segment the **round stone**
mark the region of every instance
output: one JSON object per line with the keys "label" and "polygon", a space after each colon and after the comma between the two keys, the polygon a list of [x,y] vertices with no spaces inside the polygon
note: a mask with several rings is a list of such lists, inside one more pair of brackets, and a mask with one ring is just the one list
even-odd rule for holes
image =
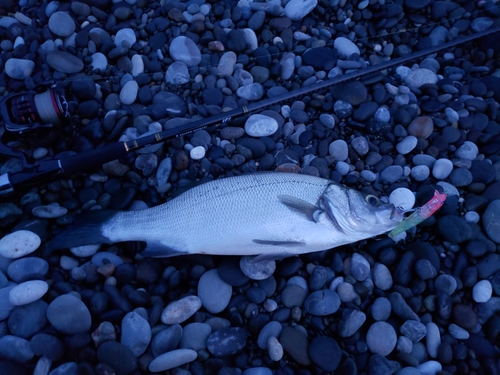
{"label": "round stone", "polygon": [[188,319],[193,315],[201,308],[202,304],[201,299],[196,296],[187,296],[177,301],[173,302],[166,307],[163,311],[161,315],[161,321],[165,324],[178,324],[183,322]]}
{"label": "round stone", "polygon": [[130,48],[136,41],[136,36],[134,30],[130,28],[123,28],[119,29],[115,36],[114,41],[115,45],[120,48],[121,47]]}
{"label": "round stone", "polygon": [[381,290],[388,290],[392,287],[393,283],[393,279],[389,269],[385,265],[381,263],[377,263],[373,268],[373,279],[375,286]]}
{"label": "round stone", "polygon": [[369,329],[367,333],[366,340],[368,347],[373,353],[378,354],[385,356],[389,355],[394,349],[396,345],[397,341],[397,337],[396,333],[394,329],[391,325],[383,321],[379,321],[372,324]]}
{"label": "round stone", "polygon": [[166,78],[166,82],[175,85],[182,85],[187,83],[190,81],[190,77],[187,65],[181,61],[175,61],[167,67]]}
{"label": "round stone", "polygon": [[389,198],[389,202],[393,204],[395,207],[399,207],[404,210],[408,210],[412,208],[415,203],[415,197],[414,193],[410,190],[406,188],[397,188],[391,192]]}
{"label": "round stone", "polygon": [[304,309],[309,313],[313,315],[322,316],[329,315],[335,313],[339,309],[340,305],[340,299],[338,295],[335,291],[331,290],[319,290],[309,295],[304,302]]}
{"label": "round stone", "polygon": [[455,155],[455,157],[468,160],[475,160],[479,152],[479,150],[476,144],[472,142],[468,141],[466,141],[456,150]]}
{"label": "round stone", "polygon": [[0,255],[6,258],[12,259],[16,259],[22,257],[31,253],[35,251],[40,246],[41,242],[40,237],[36,234],[30,231],[24,230],[20,230],[9,234],[0,239]]}
{"label": "round stone", "polygon": [[204,158],[206,152],[204,147],[202,146],[197,146],[190,150],[190,157],[194,160],[200,160]]}
{"label": "round stone", "polygon": [[337,342],[333,338],[325,336],[317,336],[310,342],[308,350],[309,355],[313,363],[315,364],[323,370],[329,372],[335,371],[338,367],[342,358],[342,352]]}
{"label": "round stone", "polygon": [[285,13],[286,17],[294,21],[298,21],[305,17],[309,13],[317,6],[318,0],[290,0],[285,6]]}
{"label": "round stone", "polygon": [[409,153],[414,150],[417,145],[418,141],[416,137],[412,135],[409,135],[396,145],[396,149],[400,154],[405,155]]}
{"label": "round stone", "polygon": [[193,40],[185,36],[178,36],[171,42],[169,48],[169,52],[172,58],[176,61],[180,61],[184,63],[187,67],[193,67],[198,65],[201,61],[201,53],[198,47]]}
{"label": "round stone", "polygon": [[88,332],[91,326],[91,316],[89,311],[85,304],[79,299],[74,296],[66,294],[58,297],[51,302],[47,310],[47,318],[52,325],[58,330],[70,335]]}
{"label": "round stone", "polygon": [[9,58],[5,64],[5,73],[11,78],[19,80],[23,80],[28,77],[30,77],[34,69],[35,65],[33,61],[27,59]]}
{"label": "round stone", "polygon": [[28,304],[37,300],[41,298],[48,290],[48,285],[46,281],[40,280],[30,280],[22,283],[18,285],[11,290],[9,294],[9,301],[15,306],[19,306]]}
{"label": "round stone", "polygon": [[428,166],[426,165],[417,165],[411,169],[411,177],[417,181],[422,181],[426,180],[429,176],[430,174],[430,170]]}
{"label": "round stone", "polygon": [[132,80],[133,81],[128,81],[123,87],[120,92],[119,97],[122,104],[126,105],[130,105],[134,103],[137,97],[138,93],[139,87],[137,82]]}
{"label": "round stone", "polygon": [[50,67],[59,72],[67,74],[74,74],[80,72],[84,67],[83,61],[79,58],[67,52],[57,50],[47,53],[47,63]]}
{"label": "round stone", "polygon": [[71,35],[75,31],[76,27],[75,23],[71,16],[67,13],[62,11],[59,11],[54,13],[50,16],[48,24],[50,31],[58,36],[62,37],[66,37]]}
{"label": "round stone", "polygon": [[334,42],[334,47],[337,51],[340,57],[344,59],[348,59],[352,54],[360,54],[360,51],[358,47],[353,42],[348,39],[344,37],[337,37]]}
{"label": "round stone", "polygon": [[442,158],[437,160],[434,164],[432,171],[433,176],[437,179],[441,179],[439,180],[445,179],[450,175],[453,169],[453,164],[450,160],[445,158]]}
{"label": "round stone", "polygon": [[484,303],[488,301],[491,297],[492,295],[492,285],[490,281],[488,280],[482,280],[480,281],[474,285],[473,290],[472,296],[474,300],[478,303]]}
{"label": "round stone", "polygon": [[151,340],[151,329],[148,321],[136,312],[128,312],[122,320],[122,326],[121,343],[130,349],[135,356],[138,357],[142,355],[146,350]]}
{"label": "round stone", "polygon": [[108,61],[105,55],[99,52],[92,54],[91,59],[92,57],[91,67],[94,69],[98,69],[102,71],[106,69],[107,67]]}
{"label": "round stone", "polygon": [[211,313],[216,314],[224,310],[228,305],[232,295],[232,287],[226,283],[219,277],[217,269],[213,269],[204,273],[201,277],[198,284],[198,296],[201,300],[203,307]]}
{"label": "round stone", "polygon": [[423,68],[419,68],[410,72],[404,79],[405,83],[412,89],[419,89],[422,85],[427,84],[435,84],[438,80],[437,74],[428,69]]}
{"label": "round stone", "polygon": [[249,278],[253,280],[264,280],[270,277],[274,272],[276,268],[276,262],[273,260],[266,260],[258,262],[254,262],[255,256],[243,256],[240,261],[240,268],[243,273]]}
{"label": "round stone", "polygon": [[366,258],[361,255],[357,253],[354,253],[351,258],[351,265],[350,270],[352,275],[356,280],[361,281],[365,280],[368,275],[369,275],[370,271],[370,265]]}
{"label": "round stone", "polygon": [[278,122],[274,118],[267,116],[258,114],[250,115],[245,124],[245,132],[249,135],[255,137],[261,137],[270,136],[274,134],[278,129]]}
{"label": "round stone", "polygon": [[343,140],[338,139],[329,144],[329,153],[335,160],[340,161],[345,161],[348,157],[348,147],[347,143]]}

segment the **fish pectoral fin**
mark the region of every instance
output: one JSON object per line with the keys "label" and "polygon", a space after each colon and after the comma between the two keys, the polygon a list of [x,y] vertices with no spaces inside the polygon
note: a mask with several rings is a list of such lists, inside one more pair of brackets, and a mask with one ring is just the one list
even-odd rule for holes
{"label": "fish pectoral fin", "polygon": [[309,220],[313,222],[318,222],[320,214],[324,212],[322,209],[315,205],[299,198],[293,196],[287,195],[278,195],[278,198],[282,204],[286,205],[290,209],[293,211],[303,215]]}
{"label": "fish pectoral fin", "polygon": [[253,242],[259,244],[275,246],[288,247],[306,246],[305,242],[299,241],[280,241],[266,240],[254,239]]}
{"label": "fish pectoral fin", "polygon": [[183,251],[167,246],[160,242],[152,241],[148,241],[146,249],[141,253],[141,256],[146,257],[154,257],[158,258],[162,257],[170,257],[187,254],[187,251]]}
{"label": "fish pectoral fin", "polygon": [[280,252],[278,253],[272,253],[260,254],[258,255],[250,261],[251,264],[265,261],[280,260],[291,256],[295,256],[297,254],[292,254],[285,252]]}

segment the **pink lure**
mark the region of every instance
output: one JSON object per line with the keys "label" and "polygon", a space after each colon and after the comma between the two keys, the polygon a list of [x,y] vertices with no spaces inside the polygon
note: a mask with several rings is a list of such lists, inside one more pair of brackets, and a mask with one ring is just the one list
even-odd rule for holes
{"label": "pink lure", "polygon": [[434,214],[443,204],[446,199],[446,194],[442,193],[435,189],[434,196],[428,202],[421,207],[417,208],[414,213],[407,218],[399,224],[389,233],[389,237],[393,237],[417,225]]}

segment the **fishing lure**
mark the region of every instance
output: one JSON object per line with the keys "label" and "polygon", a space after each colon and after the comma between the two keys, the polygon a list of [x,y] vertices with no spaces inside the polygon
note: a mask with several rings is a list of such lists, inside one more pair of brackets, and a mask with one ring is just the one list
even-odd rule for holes
{"label": "fishing lure", "polygon": [[427,203],[422,206],[418,208],[408,217],[399,224],[389,233],[389,237],[393,238],[395,236],[419,224],[426,219],[433,215],[443,204],[446,199],[446,194],[442,193],[435,189],[434,196]]}

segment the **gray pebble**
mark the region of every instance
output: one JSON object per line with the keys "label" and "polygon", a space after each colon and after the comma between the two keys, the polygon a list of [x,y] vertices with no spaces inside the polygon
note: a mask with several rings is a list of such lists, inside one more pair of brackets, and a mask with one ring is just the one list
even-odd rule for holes
{"label": "gray pebble", "polygon": [[387,298],[383,297],[378,297],[374,302],[371,309],[371,313],[374,320],[379,321],[384,321],[388,319],[391,313],[391,304],[389,300]]}
{"label": "gray pebble", "polygon": [[246,122],[244,127],[245,131],[249,136],[256,137],[261,137],[270,136],[274,134],[278,129],[278,122],[274,118],[267,116],[259,114],[254,114],[249,117]]}
{"label": "gray pebble", "polygon": [[238,97],[246,99],[250,101],[254,101],[258,100],[262,98],[264,94],[264,87],[259,83],[251,83],[253,84],[246,85],[239,88],[236,92],[236,93]]}
{"label": "gray pebble", "polygon": [[353,54],[360,54],[360,51],[358,47],[353,42],[348,39],[344,37],[337,37],[334,42],[334,47],[337,51],[340,57],[343,58],[348,58]]}
{"label": "gray pebble", "polygon": [[344,161],[347,159],[348,155],[348,147],[347,143],[343,140],[338,139],[329,144],[329,153],[335,160],[340,161]]}
{"label": "gray pebble", "polygon": [[121,330],[122,328],[121,343],[130,349],[134,354],[137,357],[141,356],[146,350],[151,340],[151,329],[147,320],[135,312],[128,312],[122,320]]}
{"label": "gray pebble", "polygon": [[441,291],[451,296],[455,291],[457,287],[457,282],[455,278],[453,276],[445,274],[440,274],[435,281],[435,286],[436,290]]}
{"label": "gray pebble", "polygon": [[213,269],[204,273],[201,277],[198,284],[198,295],[205,309],[214,314],[219,313],[225,309],[229,303],[232,293],[232,287],[221,279],[218,274],[217,269]]}
{"label": "gray pebble", "polygon": [[262,280],[266,279],[271,276],[274,272],[276,268],[276,262],[273,260],[266,260],[258,262],[253,262],[254,256],[243,256],[240,261],[240,267],[242,272],[248,277],[253,280]]}
{"label": "gray pebble", "polygon": [[414,150],[417,145],[418,141],[416,137],[412,135],[410,135],[406,137],[396,145],[396,149],[400,154],[405,155],[409,153]]}
{"label": "gray pebble", "polygon": [[20,363],[25,363],[31,360],[34,356],[34,354],[30,347],[30,342],[22,338],[10,335],[6,335],[0,338],[0,353],[2,353],[2,357],[6,359],[10,359]]}
{"label": "gray pebble", "polygon": [[157,357],[162,354],[176,349],[182,337],[183,333],[183,328],[179,324],[175,324],[157,333],[153,338],[151,344],[151,348],[153,356]]}
{"label": "gray pebble", "polygon": [[119,29],[115,36],[114,41],[115,45],[118,47],[123,47],[130,48],[136,41],[136,36],[134,30],[130,28],[123,28]]}
{"label": "gray pebble", "polygon": [[394,349],[396,345],[397,341],[397,337],[396,333],[394,329],[391,325],[383,321],[379,321],[372,324],[369,329],[366,336],[366,342],[371,352],[382,356],[386,356],[390,354]]}
{"label": "gray pebble", "polygon": [[193,40],[185,36],[179,36],[171,41],[169,48],[169,52],[172,57],[175,61],[180,61],[184,63],[189,67],[197,66],[201,61],[201,53],[197,45],[193,41]]}
{"label": "gray pebble", "polygon": [[178,349],[163,354],[155,358],[148,366],[148,370],[152,372],[160,372],[175,368],[194,361],[198,357],[198,353],[196,351],[189,349]]}
{"label": "gray pebble", "polygon": [[406,76],[403,78],[406,84],[412,89],[419,89],[421,85],[428,84],[434,84],[438,81],[438,77],[435,73],[428,69],[423,68],[419,68],[412,71]]}
{"label": "gray pebble", "polygon": [[165,324],[178,324],[184,322],[197,312],[201,308],[202,304],[201,299],[196,296],[188,296],[173,302],[167,306],[166,306],[161,315],[161,321]]}
{"label": "gray pebble", "polygon": [[441,342],[441,338],[439,328],[436,323],[430,322],[426,324],[427,333],[426,336],[426,345],[429,356],[433,358],[437,358],[438,354],[438,349]]}
{"label": "gray pebble", "polygon": [[450,175],[453,169],[453,164],[450,160],[445,158],[441,158],[436,161],[433,167],[432,172],[433,176],[437,179],[441,179],[439,180],[445,179]]}
{"label": "gray pebble", "polygon": [[500,243],[500,200],[498,199],[491,202],[488,206],[483,215],[483,222],[484,228],[487,234],[491,240],[498,244]]}
{"label": "gray pebble", "polygon": [[19,80],[23,80],[28,77],[30,77],[34,69],[35,65],[33,61],[26,59],[11,58],[6,61],[4,68],[6,74],[11,78]]}
{"label": "gray pebble", "polygon": [[48,24],[50,31],[58,36],[63,37],[67,37],[71,35],[75,31],[76,27],[75,23],[71,16],[67,12],[59,11],[54,13],[50,16]]}
{"label": "gray pebble", "polygon": [[396,349],[400,352],[407,353],[411,353],[413,347],[413,343],[411,339],[405,336],[399,336],[398,339]]}
{"label": "gray pebble", "polygon": [[351,265],[350,270],[353,277],[358,281],[362,281],[366,279],[370,272],[370,265],[366,258],[361,255],[357,253],[354,253],[351,258]]}
{"label": "gray pebble", "polygon": [[350,337],[353,335],[359,330],[366,320],[366,315],[361,311],[349,308],[347,308],[342,312],[342,317],[338,325],[338,332],[339,336],[344,337]]}
{"label": "gray pebble", "polygon": [[182,85],[189,82],[190,78],[188,69],[187,65],[183,62],[179,61],[176,61],[169,65],[167,69],[165,78],[167,83],[175,85]]}
{"label": "gray pebble", "polygon": [[91,326],[91,315],[86,305],[79,299],[72,295],[66,294],[67,295],[62,295],[53,300],[49,305],[47,311],[47,318],[52,325],[58,330],[70,335],[88,332]]}
{"label": "gray pebble", "polygon": [[391,274],[389,270],[385,265],[381,263],[376,263],[373,268],[373,279],[375,286],[381,290],[388,290],[392,287],[393,283],[393,279]]}

